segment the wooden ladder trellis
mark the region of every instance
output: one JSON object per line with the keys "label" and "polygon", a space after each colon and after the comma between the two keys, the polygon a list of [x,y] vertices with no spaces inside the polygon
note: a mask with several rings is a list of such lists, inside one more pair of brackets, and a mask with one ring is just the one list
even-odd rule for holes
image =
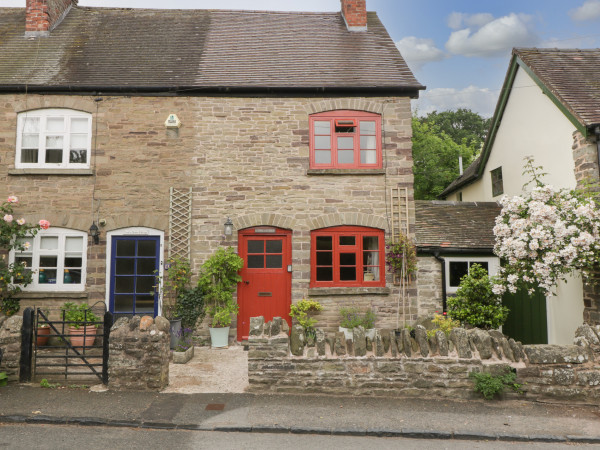
{"label": "wooden ladder trellis", "polygon": [[[391,237],[392,243],[397,243],[401,234],[408,237],[409,231],[409,213],[408,188],[397,186],[390,188],[390,197]],[[397,324],[397,328],[399,328],[399,324],[400,302],[402,302],[404,325],[406,325],[406,305],[408,278],[405,272],[400,274],[394,273],[393,278],[394,285],[400,285],[400,291],[398,299],[396,320]]]}
{"label": "wooden ladder trellis", "polygon": [[170,204],[169,227],[170,233],[168,251],[169,257],[180,257],[190,259],[190,253],[191,224],[192,208],[192,188],[184,189],[170,187]]}

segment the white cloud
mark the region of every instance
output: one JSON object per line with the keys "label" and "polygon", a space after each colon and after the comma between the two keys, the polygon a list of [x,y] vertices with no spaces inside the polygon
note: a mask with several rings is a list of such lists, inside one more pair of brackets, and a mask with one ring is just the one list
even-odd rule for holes
{"label": "white cloud", "polygon": [[444,52],[435,46],[433,39],[418,38],[413,36],[409,36],[402,39],[395,44],[412,70],[420,70],[427,62],[439,61],[445,58],[446,56]]}
{"label": "white cloud", "polygon": [[573,20],[580,21],[590,20],[594,20],[600,18],[600,0],[586,0],[582,5],[574,9],[569,11],[569,14]]}
{"label": "white cloud", "polygon": [[513,47],[524,47],[534,45],[540,40],[531,27],[531,16],[511,13],[512,14],[495,19],[475,30],[467,28],[452,32],[446,44],[447,50],[455,54],[471,57],[489,57],[500,56],[507,52]]}
{"label": "white cloud", "polygon": [[494,20],[493,14],[488,13],[484,13],[470,14],[454,12],[448,16],[447,23],[450,28],[456,30],[466,27],[476,27],[478,28]]}
{"label": "white cloud", "polygon": [[421,93],[419,100],[412,100],[412,108],[420,117],[434,111],[455,110],[461,108],[469,109],[485,117],[492,117],[495,108],[498,96],[498,92],[485,88],[480,88],[473,85],[463,89],[445,88],[439,88],[431,89]]}

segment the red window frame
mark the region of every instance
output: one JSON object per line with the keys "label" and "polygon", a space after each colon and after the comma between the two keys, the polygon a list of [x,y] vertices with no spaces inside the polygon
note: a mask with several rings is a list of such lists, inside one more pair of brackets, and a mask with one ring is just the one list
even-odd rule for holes
{"label": "red window frame", "polygon": [[[310,169],[326,169],[331,168],[354,169],[382,169],[381,115],[375,113],[347,110],[339,110],[314,114],[309,117],[310,163]],[[345,123],[354,122],[354,131],[339,131],[339,128],[349,128]],[[353,160],[349,162],[341,160],[350,156],[350,150],[352,150]],[[329,123],[329,132],[327,135],[325,123]],[[374,121],[374,128],[366,124]],[[328,150],[331,154],[327,162],[327,154]],[[351,149],[349,142],[352,137]],[[329,137],[329,142],[327,145],[327,137]],[[319,122],[317,128],[315,122]],[[361,127],[361,122],[365,123]]]}
{"label": "red window frame", "polygon": [[[385,287],[385,272],[384,231],[380,229],[354,226],[340,226],[311,231],[311,272],[310,287],[358,287],[362,286]],[[364,238],[377,238],[377,249],[364,249]],[[365,280],[365,272],[377,274],[379,279]],[[365,256],[370,253],[377,254],[376,261],[369,261]],[[355,269],[355,279],[346,279],[351,273]],[[355,254],[355,261],[351,260],[351,254]],[[327,279],[331,272],[331,280]],[[331,258],[327,255],[331,253]]]}

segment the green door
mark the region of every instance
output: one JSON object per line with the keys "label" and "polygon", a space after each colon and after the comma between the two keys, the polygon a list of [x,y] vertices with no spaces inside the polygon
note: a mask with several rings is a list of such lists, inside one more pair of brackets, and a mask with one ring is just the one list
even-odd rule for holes
{"label": "green door", "polygon": [[547,327],[546,298],[544,294],[538,289],[530,296],[526,289],[521,289],[515,294],[506,293],[503,298],[503,305],[510,309],[507,321],[502,328],[504,334],[524,344],[548,344]]}

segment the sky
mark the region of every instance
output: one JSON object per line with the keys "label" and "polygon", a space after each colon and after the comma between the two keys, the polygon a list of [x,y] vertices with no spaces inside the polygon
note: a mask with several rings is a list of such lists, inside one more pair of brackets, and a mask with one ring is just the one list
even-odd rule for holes
{"label": "sky", "polygon": [[[427,89],[413,105],[413,110],[422,115],[435,110],[440,111],[467,108],[486,117],[492,115],[509,64],[511,49],[515,47],[588,48],[600,47],[600,0],[367,0],[367,10],[376,12],[417,78]],[[97,6],[184,9],[240,9],[294,11],[340,11],[340,0],[83,0],[79,0],[80,6]],[[25,6],[25,0],[0,0],[0,6]]]}

